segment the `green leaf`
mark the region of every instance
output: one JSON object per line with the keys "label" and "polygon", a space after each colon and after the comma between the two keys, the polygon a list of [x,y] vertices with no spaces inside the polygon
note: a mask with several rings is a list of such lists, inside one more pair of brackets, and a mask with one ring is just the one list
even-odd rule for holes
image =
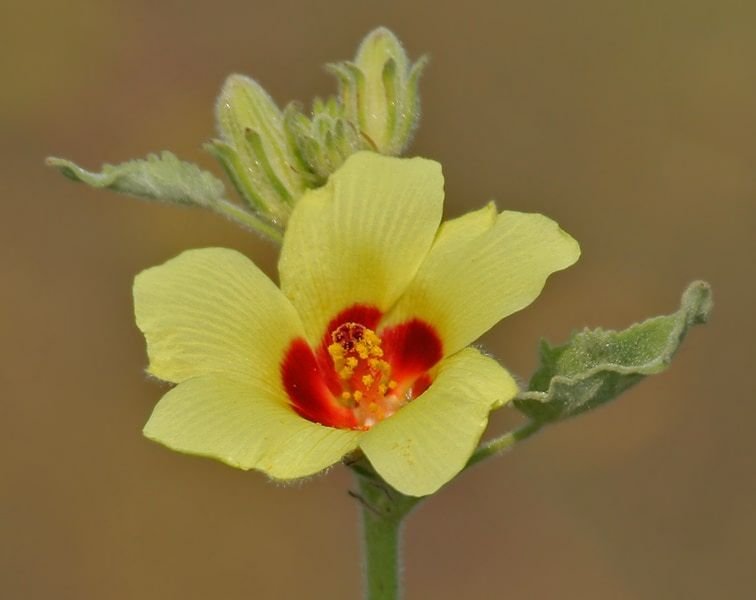
{"label": "green leaf", "polygon": [[514,402],[516,407],[530,418],[540,422],[559,421],[595,408],[613,399],[646,376],[658,373],[666,369],[690,327],[707,321],[712,305],[710,286],[701,280],[689,285],[683,295],[680,309],[671,315],[655,317],[618,332],[599,329],[584,331],[576,334],[563,346],[551,347],[544,341],[540,347],[541,365],[530,381],[529,390],[518,395]]}
{"label": "green leaf", "polygon": [[224,184],[210,173],[202,170],[194,164],[179,160],[175,155],[166,151],[158,155],[152,154],[143,160],[134,160],[116,165],[105,164],[100,173],[89,172],[68,160],[52,157],[47,159],[46,163],[60,170],[63,175],[75,181],[82,182],[96,188],[106,188],[117,192],[151,200],[197,206],[212,207],[224,197]]}
{"label": "green leaf", "polygon": [[160,156],[152,154],[143,160],[134,160],[117,165],[104,165],[100,173],[88,172],[69,160],[51,157],[46,160],[47,164],[56,168],[65,176],[75,181],[84,183],[96,188],[103,188],[145,199],[155,200],[160,202],[207,208],[226,217],[241,226],[252,230],[279,244],[283,235],[279,224],[258,213],[253,213],[224,199],[224,184],[210,173],[202,170],[194,164],[182,161],[170,152],[163,152]]}

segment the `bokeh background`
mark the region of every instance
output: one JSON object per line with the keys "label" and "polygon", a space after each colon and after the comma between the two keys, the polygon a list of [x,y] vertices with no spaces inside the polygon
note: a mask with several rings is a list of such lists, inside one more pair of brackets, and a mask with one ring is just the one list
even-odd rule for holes
{"label": "bokeh background", "polygon": [[[467,473],[420,509],[409,521],[405,546],[408,598],[751,599],[756,593],[756,448],[753,370],[756,179],[756,4],[731,0],[577,1],[237,2],[71,0],[67,2],[5,0],[0,21],[0,203],[0,336],[0,597],[11,599],[351,599],[359,597],[359,548],[355,504],[346,494],[351,479],[343,468],[288,489],[211,461],[174,454],[141,438],[140,429],[165,387],[144,377],[145,345],[133,322],[130,290],[133,275],[190,247],[227,246],[241,250],[275,277],[275,249],[213,215],[152,205],[72,184],[42,165],[46,154],[63,155],[92,168],[165,149],[214,169],[199,145],[214,134],[213,102],[226,74],[243,71],[259,80],[280,104],[327,94],[336,87],[320,65],[352,56],[361,36],[381,23],[395,30],[414,58],[427,51],[433,57],[422,83],[424,115],[412,152],[441,161],[447,178],[447,214],[454,217],[495,197],[500,207],[548,213],[583,243],[580,265],[553,277],[535,305],[501,323],[482,340],[486,347],[523,378],[533,372],[538,337],[559,341],[583,325],[621,327],[647,316],[672,311],[688,281],[704,277],[714,286],[716,305],[711,324],[693,331],[669,372],[643,383],[609,407],[552,428],[504,457]],[[494,418],[491,431],[501,431],[516,419],[504,410]]]}

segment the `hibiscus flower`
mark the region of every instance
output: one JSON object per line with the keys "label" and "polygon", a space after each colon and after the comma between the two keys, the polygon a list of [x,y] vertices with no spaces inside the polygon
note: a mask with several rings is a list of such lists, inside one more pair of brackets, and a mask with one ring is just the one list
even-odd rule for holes
{"label": "hibiscus flower", "polygon": [[443,180],[439,163],[420,158],[400,159],[363,151],[350,157],[322,188],[306,192],[293,210],[286,230],[279,265],[280,289],[245,256],[233,250],[215,248],[192,250],[138,275],[134,287],[136,321],[148,341],[149,374],[176,385],[158,403],[144,430],[146,436],[177,451],[212,457],[238,468],[259,470],[278,480],[298,479],[321,471],[360,450],[383,479],[405,495],[430,495],[462,470],[486,427],[489,412],[512,399],[518,389],[511,376],[495,360],[469,345],[504,317],[528,305],[540,292],[549,274],[572,265],[580,255],[577,243],[551,220],[541,215],[496,210],[493,204],[442,224]]}

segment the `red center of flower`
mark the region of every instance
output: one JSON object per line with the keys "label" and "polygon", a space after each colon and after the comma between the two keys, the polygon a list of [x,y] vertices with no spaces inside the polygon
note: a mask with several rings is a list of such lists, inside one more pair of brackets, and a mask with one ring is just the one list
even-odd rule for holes
{"label": "red center of flower", "polygon": [[382,315],[377,308],[360,305],[355,305],[336,316],[328,326],[320,346],[314,352],[303,339],[295,339],[288,348],[281,366],[282,380],[293,408],[302,416],[317,423],[336,428],[367,429],[391,415],[418,396],[431,384],[428,370],[442,358],[442,346],[439,336],[429,324],[417,319],[380,330],[378,326]]}

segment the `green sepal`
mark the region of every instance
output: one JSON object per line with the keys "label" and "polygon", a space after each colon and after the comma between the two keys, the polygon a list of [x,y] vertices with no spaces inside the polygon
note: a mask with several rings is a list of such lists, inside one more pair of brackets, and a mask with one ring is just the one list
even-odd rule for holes
{"label": "green sepal", "polygon": [[595,408],[613,399],[645,377],[665,370],[691,326],[704,323],[708,320],[712,305],[710,286],[701,280],[689,285],[682,297],[680,310],[672,314],[652,318],[621,331],[585,330],[576,334],[563,346],[553,347],[543,341],[540,350],[541,365],[530,381],[527,392],[521,392],[514,401],[515,407],[535,421],[542,422],[559,421]]}
{"label": "green sepal", "polygon": [[325,183],[317,173],[315,166],[315,160],[318,150],[318,145],[315,139],[311,137],[311,122],[302,112],[302,108],[299,103],[293,102],[285,107],[283,114],[284,130],[290,147],[296,162],[296,166],[307,183],[308,187],[316,187]]}
{"label": "green sepal", "polygon": [[405,145],[411,140],[418,125],[421,111],[419,88],[419,82],[422,74],[429,61],[428,55],[423,55],[412,66],[404,86],[404,94],[402,98],[403,105],[403,109],[399,119],[398,118],[396,136],[398,140],[404,140],[403,144]]}
{"label": "green sepal", "polygon": [[100,173],[90,172],[65,159],[51,157],[46,160],[46,164],[55,167],[65,176],[75,181],[84,183],[95,188],[103,188],[141,198],[163,202],[206,207],[212,207],[224,197],[224,184],[210,173],[201,169],[193,164],[180,160],[170,152],[164,151],[160,155],[152,154],[145,159],[133,160],[116,165],[105,164]]}
{"label": "green sepal", "polygon": [[361,100],[364,96],[364,75],[354,63],[348,61],[344,61],[339,63],[332,63],[325,65],[326,71],[332,74],[337,78],[339,85],[338,95],[340,104],[343,110],[344,117],[362,129],[364,122],[364,114],[360,112],[362,109]]}
{"label": "green sepal", "polygon": [[262,198],[258,195],[254,182],[250,177],[248,171],[244,166],[239,155],[235,148],[224,142],[219,140],[213,140],[203,145],[203,148],[211,154],[221,165],[240,196],[248,206],[257,212],[262,212],[266,210],[266,205]]}
{"label": "green sepal", "polygon": [[[263,138],[257,131],[247,129],[244,133],[248,146],[251,148],[257,160],[257,164],[264,174],[277,196],[287,204],[292,205],[294,201],[292,194],[277,173],[274,164],[270,161]],[[288,169],[291,169],[292,160],[286,163]],[[302,190],[298,186],[295,192],[298,195]]]}
{"label": "green sepal", "polygon": [[318,136],[312,121],[303,114],[300,106],[296,103],[291,103],[284,109],[284,127],[289,144],[293,151],[297,165],[303,177],[307,181],[308,187],[318,187],[324,184],[330,172],[323,155],[323,150],[317,138]]}
{"label": "green sepal", "polygon": [[397,71],[398,69],[396,60],[392,57],[389,57],[384,64],[382,72],[382,83],[384,87],[385,97],[385,130],[387,136],[393,136],[397,128],[397,123],[398,113],[402,105],[398,97],[402,90],[396,88],[399,83]]}

